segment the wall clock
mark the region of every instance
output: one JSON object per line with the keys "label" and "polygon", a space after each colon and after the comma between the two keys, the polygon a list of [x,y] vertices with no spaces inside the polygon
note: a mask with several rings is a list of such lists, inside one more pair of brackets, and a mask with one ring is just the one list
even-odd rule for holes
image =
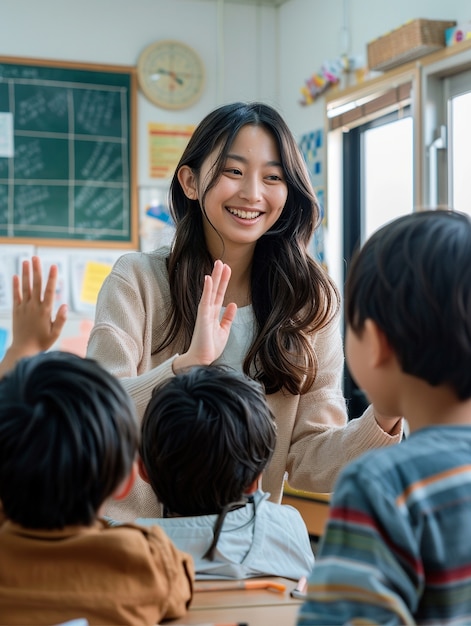
{"label": "wall clock", "polygon": [[175,110],[186,108],[195,103],[201,95],[205,81],[205,74],[203,62],[197,53],[190,47],[178,41],[172,40],[163,40],[152,43],[143,50],[138,58],[137,71],[139,85],[143,92],[150,101],[158,106],[166,109]]}

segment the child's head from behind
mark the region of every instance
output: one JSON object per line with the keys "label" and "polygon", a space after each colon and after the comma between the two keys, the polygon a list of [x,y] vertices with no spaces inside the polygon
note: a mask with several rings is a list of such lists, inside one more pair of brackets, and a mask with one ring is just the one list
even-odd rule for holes
{"label": "child's head from behind", "polygon": [[8,518],[28,528],[47,529],[58,529],[68,525],[90,525],[94,521],[101,506],[119,487],[131,471],[137,453],[139,432],[132,402],[119,381],[92,360],[61,352],[49,352],[19,361],[15,368],[0,381],[0,498]]}
{"label": "child's head from behind", "polygon": [[143,419],[141,435],[141,458],[149,481],[158,498],[172,514],[187,516],[218,513],[230,503],[240,500],[245,491],[253,485],[270,460],[276,442],[276,426],[261,386],[249,378],[232,370],[213,365],[196,367],[169,380],[156,388]]}
{"label": "child's head from behind", "polygon": [[393,350],[403,372],[422,379],[432,386],[446,385],[452,388],[459,399],[463,400],[471,397],[471,378],[469,374],[471,359],[471,220],[463,214],[442,209],[417,212],[400,217],[374,233],[353,260],[349,272],[345,293],[348,333],[361,337],[367,320],[372,320],[384,334]]}

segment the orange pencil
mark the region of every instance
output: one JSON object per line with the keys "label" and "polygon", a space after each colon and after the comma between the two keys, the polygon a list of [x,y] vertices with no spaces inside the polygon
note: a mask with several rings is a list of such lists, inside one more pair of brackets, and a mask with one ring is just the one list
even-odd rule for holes
{"label": "orange pencil", "polygon": [[194,592],[205,591],[215,591],[238,590],[265,589],[280,592],[284,592],[287,587],[283,584],[278,582],[267,580],[252,579],[248,580],[222,581],[215,582],[213,581],[207,583],[198,581],[194,584]]}

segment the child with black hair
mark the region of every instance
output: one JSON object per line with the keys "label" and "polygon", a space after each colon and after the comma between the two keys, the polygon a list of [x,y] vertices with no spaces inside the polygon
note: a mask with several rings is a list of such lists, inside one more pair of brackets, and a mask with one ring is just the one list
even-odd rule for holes
{"label": "child with black hair", "polygon": [[159,501],[164,504],[164,518],[138,519],[136,523],[161,526],[179,549],[191,553],[195,562],[196,578],[243,578],[265,575],[273,575],[296,579],[311,572],[314,559],[306,526],[297,509],[268,501],[269,494],[260,490],[261,476],[273,453],[276,441],[276,425],[261,385],[244,374],[223,366],[197,366],[166,381],[156,388],[145,412],[142,425],[139,468],[141,477],[150,484]]}
{"label": "child with black hair", "polygon": [[420,211],[396,219],[373,234],[351,264],[346,286],[346,357],[354,378],[383,415],[404,415],[410,427],[410,437],[398,446],[369,452],[344,469],[334,489],[329,518],[308,587],[308,598],[299,615],[299,625],[379,624],[391,626],[416,624],[465,626],[471,623],[471,387],[471,218],[450,210]]}
{"label": "child with black hair", "polygon": [[107,499],[126,497],[136,477],[139,431],[133,403],[119,381],[92,360],[57,351],[45,352],[58,337],[66,318],[66,308],[60,308],[54,321],[52,315],[57,270],[52,268],[43,296],[39,258],[33,257],[33,282],[28,261],[23,264],[22,289],[18,277],[14,278],[13,341],[0,366],[0,449],[0,499],[5,519],[0,522],[0,624],[51,624],[82,617],[90,624],[120,624],[150,626],[165,618],[179,617],[185,613],[192,596],[193,567],[191,557],[177,550],[161,529],[143,529],[131,524],[113,528],[99,517]]}

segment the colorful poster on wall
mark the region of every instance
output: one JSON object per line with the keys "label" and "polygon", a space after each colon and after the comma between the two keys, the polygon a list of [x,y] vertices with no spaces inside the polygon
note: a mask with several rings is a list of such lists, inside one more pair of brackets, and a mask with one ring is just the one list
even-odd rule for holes
{"label": "colorful poster on wall", "polygon": [[152,251],[159,247],[171,244],[175,231],[174,223],[170,215],[168,204],[168,186],[162,187],[155,187],[153,188],[141,187],[139,191],[140,215],[139,234],[140,232],[140,247],[141,251],[146,252]]}
{"label": "colorful poster on wall", "polygon": [[315,232],[312,243],[312,252],[315,258],[325,266],[324,234],[324,230],[327,225],[327,218],[324,200],[325,196],[325,179],[324,132],[321,128],[302,135],[299,142],[299,146],[307,166],[311,182],[314,188],[321,210],[322,222],[319,228]]}
{"label": "colorful poster on wall", "polygon": [[5,328],[0,327],[0,359],[3,359],[4,356],[8,347],[9,331]]}
{"label": "colorful poster on wall", "polygon": [[111,271],[114,263],[123,251],[116,250],[93,253],[89,251],[78,251],[69,257],[71,282],[71,306],[75,312],[93,317],[98,294],[105,279]]}
{"label": "colorful poster on wall", "polygon": [[149,135],[149,150],[150,178],[168,178],[172,176],[180,158],[194,130],[195,125],[181,125],[171,124],[151,123],[148,125]]}

